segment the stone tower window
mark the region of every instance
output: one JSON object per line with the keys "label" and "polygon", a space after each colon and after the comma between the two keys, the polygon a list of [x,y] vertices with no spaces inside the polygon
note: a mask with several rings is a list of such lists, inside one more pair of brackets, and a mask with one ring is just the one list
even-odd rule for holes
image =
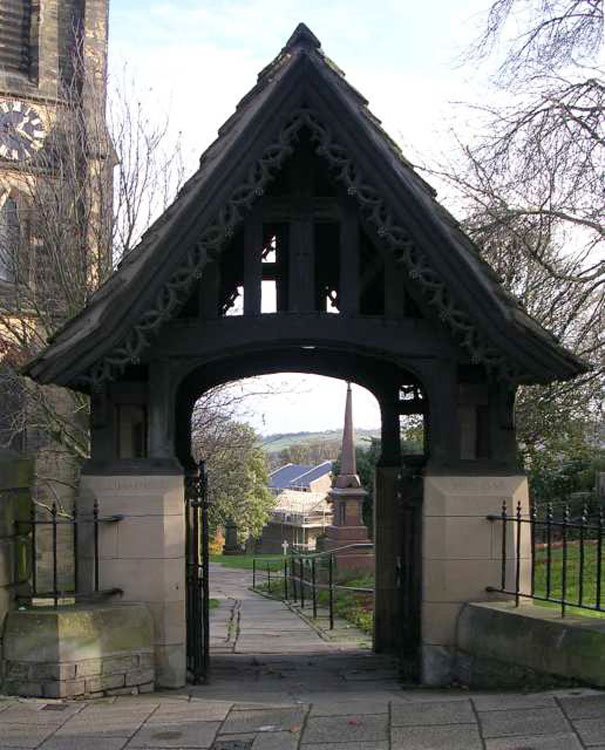
{"label": "stone tower window", "polygon": [[0,68],[1,72],[28,74],[30,67],[30,35],[32,8],[31,0],[0,0]]}
{"label": "stone tower window", "polygon": [[20,242],[20,225],[18,213],[17,204],[14,198],[8,197],[1,206],[0,211],[0,280],[10,282],[15,280],[15,263]]}

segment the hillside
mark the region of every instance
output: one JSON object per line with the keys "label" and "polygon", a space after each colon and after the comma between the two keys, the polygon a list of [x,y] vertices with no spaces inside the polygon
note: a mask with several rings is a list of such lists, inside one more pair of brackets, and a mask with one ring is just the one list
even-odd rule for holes
{"label": "hillside", "polygon": [[[268,454],[275,454],[295,446],[325,445],[327,450],[332,450],[331,456],[327,454],[326,458],[336,458],[339,451],[342,438],[342,430],[328,430],[321,432],[305,432],[267,435],[262,438],[261,448]],[[362,447],[367,445],[370,438],[380,438],[380,430],[355,429],[355,444]]]}

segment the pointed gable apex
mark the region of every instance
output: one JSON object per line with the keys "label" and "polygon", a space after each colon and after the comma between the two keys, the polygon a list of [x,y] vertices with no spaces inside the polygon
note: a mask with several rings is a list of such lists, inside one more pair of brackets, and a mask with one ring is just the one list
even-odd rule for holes
{"label": "pointed gable apex", "polygon": [[299,47],[310,49],[321,49],[321,43],[317,37],[313,33],[306,24],[300,22],[284,46],[283,51],[289,51]]}
{"label": "pointed gable apex", "polygon": [[94,383],[113,377],[128,363],[139,361],[161,327],[177,313],[210,258],[216,257],[257,198],[261,196],[293,149],[301,128],[309,129],[316,144],[316,153],[327,162],[335,177],[356,200],[364,219],[385,247],[405,269],[408,279],[470,358],[498,375],[519,382],[541,382],[572,377],[587,368],[526,314],[502,286],[452,216],[435,201],[435,192],[414,170],[366,107],[366,99],[345,81],[344,75],[323,53],[318,39],[305,25],[300,23],[278,56],[259,75],[257,84],[239,103],[235,112],[220,129],[218,138],[201,157],[199,169],[185,184],[174,202],[148,230],[137,247],[125,257],[112,277],[94,294],[86,308],[55,335],[48,348],[28,365],[26,372],[39,381],[68,384],[87,389]]}

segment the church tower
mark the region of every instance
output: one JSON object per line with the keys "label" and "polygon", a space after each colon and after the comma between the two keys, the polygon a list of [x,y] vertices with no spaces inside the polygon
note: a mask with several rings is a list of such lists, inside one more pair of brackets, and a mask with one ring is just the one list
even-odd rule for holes
{"label": "church tower", "polygon": [[19,280],[25,264],[17,264],[12,256],[16,245],[26,254],[31,244],[32,195],[41,181],[54,180],[51,152],[57,148],[60,138],[54,136],[66,120],[90,121],[94,110],[104,116],[107,70],[108,0],[0,0],[0,297],[12,296],[10,285]]}
{"label": "church tower", "polygon": [[[61,478],[51,497],[62,496],[72,482],[75,471],[54,451],[39,452],[42,444],[61,430],[82,412],[82,406],[65,391],[44,392],[44,404],[25,387],[18,373],[22,363],[44,345],[47,336],[84,304],[91,290],[107,274],[111,267],[110,244],[112,153],[105,122],[109,0],[0,0],[0,397],[5,405],[0,416],[0,445],[36,455],[39,475]],[[86,438],[86,430],[77,425],[78,447]],[[52,415],[42,421],[36,414]]]}
{"label": "church tower", "polygon": [[370,544],[367,528],[363,523],[362,514],[363,501],[367,493],[362,487],[360,479],[357,473],[355,451],[352,409],[352,384],[348,383],[347,388],[343,434],[341,451],[340,468],[329,494],[333,505],[333,524],[327,528],[326,550],[344,549],[334,554],[340,568],[353,568],[361,570],[373,568],[373,557],[369,554],[370,548],[358,547],[346,548],[350,545]]}

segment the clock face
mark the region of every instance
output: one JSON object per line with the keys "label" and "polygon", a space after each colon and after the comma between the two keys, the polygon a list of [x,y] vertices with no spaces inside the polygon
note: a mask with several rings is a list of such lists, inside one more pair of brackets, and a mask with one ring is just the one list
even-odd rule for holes
{"label": "clock face", "polygon": [[29,105],[20,101],[14,100],[10,101],[0,101],[0,157],[6,160],[17,162],[29,159],[41,148],[46,134],[41,118],[35,109]]}

